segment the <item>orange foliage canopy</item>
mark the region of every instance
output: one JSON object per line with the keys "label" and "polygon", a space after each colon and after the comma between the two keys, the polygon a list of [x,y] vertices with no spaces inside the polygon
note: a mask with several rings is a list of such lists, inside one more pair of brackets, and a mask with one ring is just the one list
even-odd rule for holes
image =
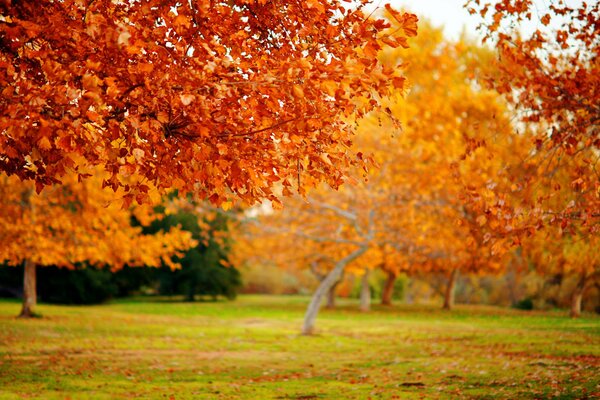
{"label": "orange foliage canopy", "polygon": [[[546,192],[537,198],[535,206],[545,211],[542,219],[558,224],[563,228],[573,225],[588,227],[592,233],[600,230],[600,181],[597,168],[600,145],[600,45],[599,2],[568,2],[561,0],[542,2],[527,0],[470,0],[467,6],[471,13],[481,15],[489,39],[495,42],[499,55],[499,75],[490,80],[491,85],[510,99],[519,113],[522,121],[538,133],[531,153],[539,159],[540,168],[535,178],[536,184],[554,187],[555,193]],[[569,172],[570,180],[558,186],[553,178],[558,168]],[[563,199],[562,204],[557,201],[551,197]],[[570,189],[570,193],[565,194],[565,187]],[[555,160],[567,160],[562,163]]]}
{"label": "orange foliage canopy", "polygon": [[363,115],[378,106],[378,98],[405,84],[397,69],[380,65],[374,55],[383,46],[401,46],[416,33],[416,16],[389,10],[401,29],[385,33],[388,22],[366,18],[362,11],[368,1],[359,1],[357,7],[345,7],[339,1],[309,0],[219,2],[210,0],[168,1],[146,0],[129,2],[69,0],[43,3],[3,0],[0,5],[0,170],[23,179],[35,180],[37,191],[62,179],[69,170],[80,174],[81,166],[99,165],[109,173],[103,185],[124,190],[126,203],[148,201],[148,187],[142,180],[132,183],[125,177],[138,174],[159,189],[176,188],[219,203],[234,195],[250,203],[262,197],[277,201],[271,189],[274,184],[290,187],[300,174],[338,186],[346,167],[357,160],[348,150],[352,128],[344,117]]}
{"label": "orange foliage canopy", "polygon": [[[600,32],[598,17],[600,13],[600,2],[577,2],[576,6],[563,0],[553,1],[540,7],[534,0],[504,0],[491,2],[487,1],[471,0],[471,13],[478,12],[488,19],[488,36],[496,40],[502,63],[498,63],[503,73],[494,86],[501,92],[507,94],[525,110],[523,120],[530,123],[544,120],[549,123],[551,131],[546,140],[554,146],[560,146],[569,154],[575,153],[581,144],[590,147],[600,148],[600,131],[598,127],[600,120],[600,43],[598,39]],[[537,27],[532,32],[527,32],[529,22]]]}
{"label": "orange foliage canopy", "polygon": [[[65,176],[62,184],[48,188],[39,194],[35,194],[32,182],[21,182],[18,178],[0,174],[0,263],[18,265],[27,260],[39,266],[55,265],[71,268],[85,261],[91,265],[108,266],[115,271],[126,265],[160,266],[164,264],[176,268],[170,258],[195,245],[190,233],[177,228],[151,235],[143,235],[141,226],[131,226],[132,213],[114,202],[114,193],[101,189],[101,178],[96,176],[79,183],[76,176],[72,174]],[[147,223],[155,217],[150,206],[145,205],[135,209],[134,214],[141,223]]]}

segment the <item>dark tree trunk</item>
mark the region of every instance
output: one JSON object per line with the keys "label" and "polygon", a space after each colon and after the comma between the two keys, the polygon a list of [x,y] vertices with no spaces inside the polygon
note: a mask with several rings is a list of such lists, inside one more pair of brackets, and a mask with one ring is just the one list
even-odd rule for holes
{"label": "dark tree trunk", "polygon": [[367,247],[361,247],[353,252],[343,259],[337,262],[334,267],[321,282],[319,286],[313,295],[306,311],[303,324],[302,331],[302,335],[310,335],[314,333],[314,323],[321,305],[323,298],[334,284],[339,281],[346,265],[366,252]]}
{"label": "dark tree trunk", "polygon": [[26,259],[24,269],[23,302],[21,312],[19,316],[21,318],[31,318],[35,316],[34,309],[37,303],[36,278],[36,264],[29,260]]}
{"label": "dark tree trunk", "polygon": [[381,305],[392,306],[392,299],[394,290],[394,286],[397,276],[395,272],[388,271],[382,294]]}
{"label": "dark tree trunk", "polygon": [[443,309],[449,310],[453,309],[454,305],[455,290],[456,282],[458,274],[458,267],[457,269],[452,270],[448,278],[448,282],[444,298],[444,302]]}
{"label": "dark tree trunk", "polygon": [[370,270],[369,268],[365,268],[364,276],[363,274],[361,281],[360,304],[360,310],[364,312],[370,311],[371,299],[371,292],[369,282]]}

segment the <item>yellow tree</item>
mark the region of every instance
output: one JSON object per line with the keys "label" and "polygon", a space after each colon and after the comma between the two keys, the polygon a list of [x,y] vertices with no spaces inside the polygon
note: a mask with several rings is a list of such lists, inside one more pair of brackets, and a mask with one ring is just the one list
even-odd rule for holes
{"label": "yellow tree", "polygon": [[[102,179],[96,176],[80,182],[75,174],[64,177],[63,184],[50,187],[37,195],[32,183],[21,182],[17,177],[0,176],[0,261],[12,265],[25,265],[22,317],[32,317],[36,303],[36,276],[35,271],[37,266],[57,266],[73,268],[80,263],[103,266],[116,270],[126,265],[159,266],[165,264],[175,268],[171,257],[194,245],[189,233],[176,229],[154,235],[143,235],[141,226],[135,227],[131,225],[132,211],[123,208],[112,192],[102,188]],[[140,221],[147,222],[153,218],[152,211],[147,205],[133,211]]]}
{"label": "yellow tree", "polygon": [[[412,253],[408,262],[414,271],[446,273],[449,279],[445,297],[445,307],[451,307],[454,283],[459,269],[466,272],[499,271],[500,257],[511,243],[495,231],[501,228],[507,230],[514,229],[504,221],[510,215],[497,211],[502,206],[512,204],[510,166],[522,164],[527,155],[527,136],[516,134],[511,125],[507,107],[499,94],[480,85],[479,81],[494,72],[488,66],[493,54],[464,38],[455,43],[443,39],[441,30],[432,28],[422,22],[419,35],[404,54],[389,50],[382,55],[383,60],[404,61],[409,84],[409,92],[404,98],[397,96],[387,103],[390,110],[402,122],[403,130],[398,138],[390,137],[391,127],[381,115],[372,117],[358,129],[369,132],[371,136],[359,135],[358,143],[376,136],[376,142],[365,148],[375,149],[376,162],[385,166],[386,182],[390,196],[398,200],[395,208],[387,218],[395,221],[404,220],[405,233],[426,250],[425,254]],[[476,201],[485,205],[473,207]]]}

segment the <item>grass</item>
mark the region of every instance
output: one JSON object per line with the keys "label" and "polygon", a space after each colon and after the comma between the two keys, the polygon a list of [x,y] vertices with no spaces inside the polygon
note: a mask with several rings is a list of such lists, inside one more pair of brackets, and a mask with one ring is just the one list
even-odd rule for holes
{"label": "grass", "polygon": [[243,296],[234,302],[188,303],[134,299],[100,306],[72,307],[42,305],[37,308],[44,318],[24,321],[13,317],[19,313],[19,303],[0,300],[0,399],[130,399],[134,398],[181,399],[399,399],[431,398],[522,399],[533,398],[579,399],[600,397],[600,318],[591,316],[573,321],[561,313],[528,312],[488,307],[460,306],[449,314],[434,307],[401,305],[390,308],[377,307],[371,313],[360,313],[353,301],[343,301],[337,310],[323,310],[317,321],[319,334],[309,337],[298,335],[307,297]]}

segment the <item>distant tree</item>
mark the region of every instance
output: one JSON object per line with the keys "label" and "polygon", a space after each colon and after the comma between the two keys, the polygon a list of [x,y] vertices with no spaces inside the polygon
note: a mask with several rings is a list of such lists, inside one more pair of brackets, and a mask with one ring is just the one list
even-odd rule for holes
{"label": "distant tree", "polygon": [[48,303],[71,304],[99,304],[117,295],[117,287],[113,281],[114,273],[107,269],[97,268],[90,266],[85,266],[72,269],[53,267],[40,268],[37,272],[38,281],[43,282],[38,289],[39,298],[43,301]]}
{"label": "distant tree", "polygon": [[565,278],[570,278],[574,282],[570,297],[570,316],[576,318],[581,315],[582,303],[585,293],[600,281],[600,255],[598,251],[600,244],[598,237],[589,235],[587,231],[580,235],[556,235],[554,229],[547,228],[524,242],[524,251],[534,264],[538,273],[554,280],[560,285]]}

